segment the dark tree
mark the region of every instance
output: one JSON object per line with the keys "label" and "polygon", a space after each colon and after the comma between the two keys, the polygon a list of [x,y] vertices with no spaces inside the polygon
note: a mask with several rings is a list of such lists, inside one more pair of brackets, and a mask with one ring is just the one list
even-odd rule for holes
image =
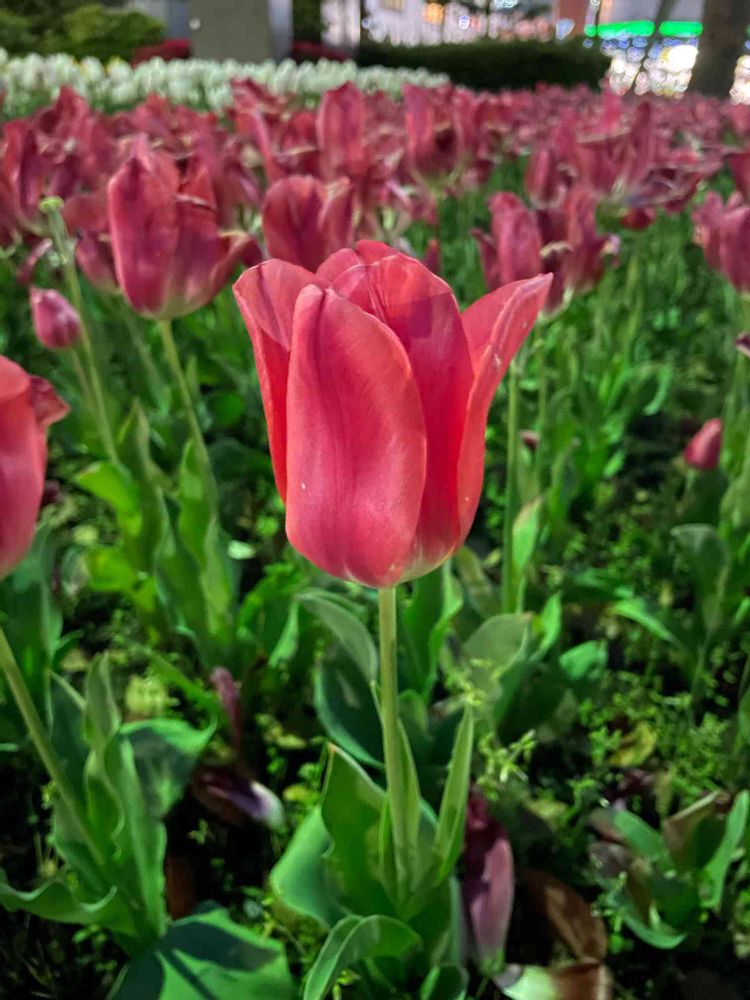
{"label": "dark tree", "polygon": [[689,89],[711,96],[725,97],[729,94],[734,81],[737,61],[743,53],[750,19],[750,0],[704,0],[703,31],[700,39],[697,59]]}

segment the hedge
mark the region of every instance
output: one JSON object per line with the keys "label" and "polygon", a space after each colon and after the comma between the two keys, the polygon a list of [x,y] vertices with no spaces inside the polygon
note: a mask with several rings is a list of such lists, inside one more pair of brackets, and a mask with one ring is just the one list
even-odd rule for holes
{"label": "hedge", "polygon": [[393,68],[425,68],[433,72],[447,74],[453,82],[478,90],[520,89],[531,88],[540,83],[562,85],[570,88],[581,83],[597,89],[609,66],[609,59],[594,47],[587,47],[579,40],[544,42],[536,40],[504,42],[483,39],[471,43],[412,46],[400,46],[366,43],[360,47],[357,62],[362,66],[380,65]]}

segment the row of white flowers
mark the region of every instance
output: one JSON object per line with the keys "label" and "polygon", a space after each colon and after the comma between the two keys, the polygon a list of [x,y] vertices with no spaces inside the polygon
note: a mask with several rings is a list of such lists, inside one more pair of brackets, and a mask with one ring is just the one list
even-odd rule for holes
{"label": "row of white flowers", "polygon": [[246,65],[232,60],[220,62],[195,59],[169,61],[156,58],[134,67],[119,59],[106,64],[95,58],[85,58],[79,61],[63,54],[44,57],[35,54],[13,58],[0,48],[0,89],[3,93],[4,115],[10,117],[22,115],[34,107],[54,99],[63,85],[70,86],[87,98],[92,105],[110,110],[132,106],[150,93],[156,92],[176,102],[202,108],[218,110],[231,103],[231,79],[249,77],[267,86],[275,93],[292,92],[313,96],[351,80],[365,90],[381,89],[396,96],[405,82],[429,86],[445,82],[448,78],[422,70],[393,70],[380,67],[360,68],[352,61],[334,62],[326,60],[298,65],[291,60]]}

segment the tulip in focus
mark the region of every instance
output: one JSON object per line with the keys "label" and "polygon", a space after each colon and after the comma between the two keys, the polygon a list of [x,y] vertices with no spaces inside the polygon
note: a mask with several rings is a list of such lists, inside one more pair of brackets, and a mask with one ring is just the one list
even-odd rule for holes
{"label": "tulip in focus", "polygon": [[551,278],[543,275],[503,286],[470,306],[461,316],[451,288],[418,261],[378,242],[361,241],[355,250],[340,250],[314,273],[275,259],[245,272],[235,286],[235,294],[253,343],[277,485],[286,506],[286,531],[291,544],[317,566],[337,577],[385,588],[426,573],[447,559],[465,541],[477,508],[483,479],[486,420],[495,389],[544,305]]}
{"label": "tulip in focus", "polygon": [[489,814],[487,803],[483,797],[472,794],[468,803],[464,844],[464,874],[462,882],[462,893],[469,943],[474,959],[480,968],[490,968],[502,961],[514,900],[514,866],[511,846],[503,826]]}
{"label": "tulip in focus", "polygon": [[714,470],[718,464],[721,450],[722,438],[722,421],[718,418],[713,418],[705,423],[684,449],[683,456],[687,464],[693,468],[704,471]]}
{"label": "tulip in focus", "polygon": [[43,289],[32,287],[30,291],[32,318],[35,332],[40,342],[50,350],[61,350],[74,346],[80,338],[80,318],[77,311],[63,295],[54,289]]}
{"label": "tulip in focus", "polygon": [[18,364],[0,355],[0,579],[4,578],[24,557],[32,543],[44,488],[47,454],[46,431],[49,425],[65,416],[69,409],[47,381],[27,374]]}
{"label": "tulip in focus", "polygon": [[116,276],[123,293],[137,313],[160,320],[172,319],[191,313],[210,302],[229,280],[235,268],[245,257],[253,242],[250,235],[220,232],[216,199],[208,170],[199,160],[191,158],[182,172],[170,154],[149,148],[144,136],[134,143],[131,155],[109,183],[107,195],[109,226]]}

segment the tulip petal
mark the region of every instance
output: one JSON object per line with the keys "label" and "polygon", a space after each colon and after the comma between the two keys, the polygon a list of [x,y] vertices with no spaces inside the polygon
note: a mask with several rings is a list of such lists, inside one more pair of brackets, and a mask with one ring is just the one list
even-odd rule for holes
{"label": "tulip petal", "polygon": [[475,380],[470,396],[459,462],[458,487],[462,539],[468,533],[477,508],[483,478],[486,423],[490,405],[495,392],[511,361],[528,335],[545,303],[552,280],[552,275],[542,275],[535,278],[525,279],[503,287],[477,301],[463,313],[463,323],[470,346],[475,370]]}
{"label": "tulip petal", "polygon": [[292,323],[295,304],[301,289],[315,281],[314,275],[300,267],[283,261],[273,260],[261,264],[243,273],[234,286],[234,294],[252,341],[262,398],[268,429],[269,443],[276,482],[282,500],[286,499],[287,385],[292,335]]}
{"label": "tulip petal", "polygon": [[406,352],[396,336],[379,321],[331,291],[309,286],[300,293],[294,315],[294,334],[288,382],[287,533],[292,545],[319,567],[336,576],[378,587],[390,586],[400,579],[414,542],[425,479],[426,453],[425,431],[417,389]]}
{"label": "tulip petal", "polygon": [[415,570],[423,572],[442,561],[455,547],[459,532],[458,496],[456,491],[458,463],[469,397],[473,382],[472,364],[456,301],[449,286],[417,260],[402,254],[393,254],[370,265],[350,269],[334,281],[332,288],[378,318],[396,334],[406,350],[420,397],[427,438],[427,461],[426,478],[413,561]]}
{"label": "tulip petal", "polygon": [[169,276],[173,266],[178,242],[177,207],[174,194],[158,171],[150,169],[146,163],[134,156],[126,162],[108,184],[108,208],[114,264],[119,284],[130,303],[137,312],[158,317],[167,299]]}
{"label": "tulip petal", "polygon": [[316,271],[316,277],[321,285],[330,285],[340,275],[352,267],[373,263],[385,257],[394,256],[397,252],[391,247],[376,240],[359,240],[354,248],[344,248],[331,255]]}

